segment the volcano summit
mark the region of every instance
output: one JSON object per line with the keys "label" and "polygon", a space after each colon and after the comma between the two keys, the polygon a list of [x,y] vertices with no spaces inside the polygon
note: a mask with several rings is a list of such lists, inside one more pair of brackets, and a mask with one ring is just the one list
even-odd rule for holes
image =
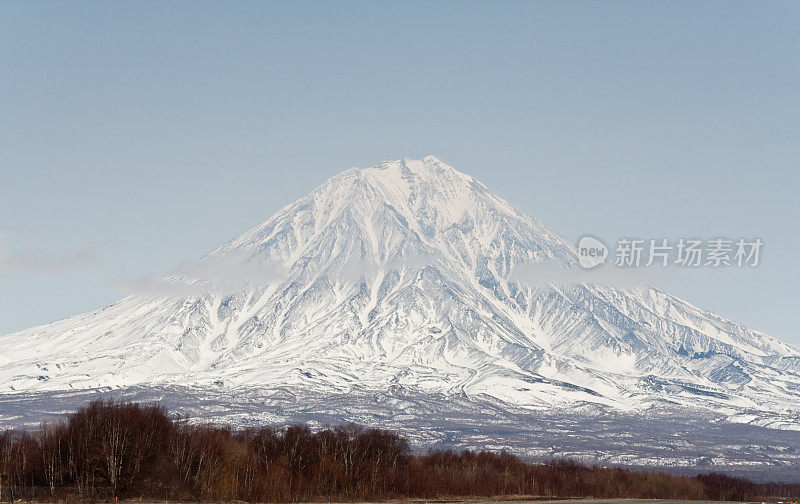
{"label": "volcano summit", "polygon": [[[653,287],[524,280],[513,273],[517,267],[541,264],[565,273],[579,267],[574,245],[539,221],[522,214],[478,181],[431,157],[385,162],[369,168],[346,170],[252,229],[179,272],[103,309],[0,337],[0,418],[6,421],[37,404],[37,411],[63,410],[65,398],[101,392],[163,398],[191,410],[199,404],[214,405],[194,413],[225,421],[315,419],[320,423],[349,420],[397,428],[432,441],[467,446],[507,447],[536,455],[585,457],[619,463],[646,464],[657,458],[682,466],[770,463],[784,468],[797,467],[800,447],[800,349],[703,310]],[[531,438],[538,430],[551,433],[546,442]],[[742,442],[742,431],[755,441]]]}

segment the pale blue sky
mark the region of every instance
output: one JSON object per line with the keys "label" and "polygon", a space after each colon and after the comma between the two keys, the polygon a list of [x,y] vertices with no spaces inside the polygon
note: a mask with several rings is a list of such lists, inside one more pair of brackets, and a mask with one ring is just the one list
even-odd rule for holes
{"label": "pale blue sky", "polygon": [[479,179],[515,205],[573,239],[589,232],[610,241],[621,237],[761,237],[765,242],[761,266],[751,270],[674,270],[660,285],[695,304],[800,345],[799,186],[800,164],[800,4],[793,2],[323,2],[45,2],[4,0],[0,2],[0,324],[0,334],[100,307],[125,295],[124,280],[164,272],[180,262],[200,256],[262,220],[338,171],[390,159],[430,154]]}

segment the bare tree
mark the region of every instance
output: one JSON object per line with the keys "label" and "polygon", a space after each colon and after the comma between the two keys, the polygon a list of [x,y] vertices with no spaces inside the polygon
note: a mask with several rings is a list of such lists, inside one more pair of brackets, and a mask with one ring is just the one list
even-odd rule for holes
{"label": "bare tree", "polygon": [[44,477],[50,492],[51,497],[55,494],[56,486],[61,483],[63,467],[65,428],[63,424],[45,424],[41,424],[37,437],[41,451]]}

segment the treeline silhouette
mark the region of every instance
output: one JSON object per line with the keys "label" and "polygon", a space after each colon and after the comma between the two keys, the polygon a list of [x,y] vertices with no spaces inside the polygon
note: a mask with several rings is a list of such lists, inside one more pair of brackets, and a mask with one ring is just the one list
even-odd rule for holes
{"label": "treeline silhouette", "polygon": [[282,429],[268,427],[240,430],[217,426],[192,424],[184,418],[172,419],[162,406],[97,400],[89,404],[57,423],[43,423],[37,431],[12,430],[0,434],[0,500],[35,499],[94,499],[127,498],[214,501],[286,502],[290,501],[424,499],[510,495],[528,495],[566,497],[746,500],[761,496],[765,491],[782,496],[800,493],[799,485],[758,485],[742,479],[716,474],[686,477],[658,472],[584,466],[570,461],[556,461],[545,464],[529,463],[509,453],[431,450],[421,455],[412,454],[407,440],[393,432],[348,425],[312,432],[307,426],[297,425]]}

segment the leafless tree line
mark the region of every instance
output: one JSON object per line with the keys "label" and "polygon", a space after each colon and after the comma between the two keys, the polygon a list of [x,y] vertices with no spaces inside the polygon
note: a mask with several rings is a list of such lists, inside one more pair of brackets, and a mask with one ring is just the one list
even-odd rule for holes
{"label": "leafless tree line", "polygon": [[529,463],[509,453],[434,451],[414,456],[406,439],[393,432],[348,425],[312,432],[307,426],[297,425],[282,429],[267,427],[235,431],[225,427],[193,424],[183,419],[172,419],[161,406],[97,400],[85,406],[58,423],[44,423],[37,431],[6,431],[0,435],[0,501],[24,498],[107,498],[112,496],[174,500],[274,502],[339,500],[343,501],[512,495],[744,500],[768,493],[785,497],[800,491],[800,486],[774,485],[770,487],[718,474],[684,477],[657,472],[583,466],[569,461],[555,461],[548,464]]}

